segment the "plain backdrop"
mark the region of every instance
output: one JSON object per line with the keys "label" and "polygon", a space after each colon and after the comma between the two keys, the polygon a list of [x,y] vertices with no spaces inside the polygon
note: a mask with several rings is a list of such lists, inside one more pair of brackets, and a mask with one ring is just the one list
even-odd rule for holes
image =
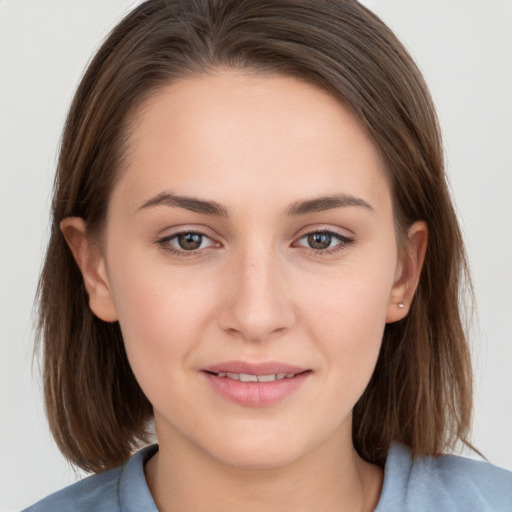
{"label": "plain backdrop", "polygon": [[[42,408],[38,368],[32,366],[33,334],[32,304],[48,231],[50,195],[60,133],[72,95],[89,58],[115,23],[137,2],[129,0],[0,0],[0,512],[17,511],[79,477],[62,458],[50,437]],[[512,200],[512,0],[367,0],[363,2],[376,11],[398,34],[423,70],[438,109],[447,151],[447,166],[472,265],[478,304],[479,324],[471,333],[476,376],[476,409],[473,442],[491,462],[512,469]]]}

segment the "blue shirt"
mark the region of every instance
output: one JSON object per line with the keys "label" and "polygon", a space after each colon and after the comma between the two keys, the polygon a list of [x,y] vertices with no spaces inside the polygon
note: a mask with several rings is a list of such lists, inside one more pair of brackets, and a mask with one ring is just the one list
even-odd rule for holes
{"label": "blue shirt", "polygon": [[[413,459],[408,449],[401,445],[393,444],[390,449],[385,467],[382,493],[375,512],[512,512],[512,473],[487,463],[451,455],[436,457],[418,457]],[[100,474],[91,476],[49,496],[23,512],[158,512],[147,485],[144,474],[144,464],[158,449],[155,444],[134,454],[125,465]]]}

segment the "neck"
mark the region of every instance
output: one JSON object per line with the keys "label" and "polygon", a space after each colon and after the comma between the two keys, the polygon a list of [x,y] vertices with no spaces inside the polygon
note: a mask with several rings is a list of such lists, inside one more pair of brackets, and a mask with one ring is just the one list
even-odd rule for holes
{"label": "neck", "polygon": [[169,443],[161,442],[159,451],[146,465],[146,476],[151,493],[160,512],[172,512],[186,510],[201,512],[221,511],[226,512],[243,510],[249,512],[265,510],[269,512],[304,511],[328,512],[340,510],[349,511],[373,511],[377,505],[382,485],[383,473],[381,469],[362,460],[357,454],[351,442],[345,444],[339,439],[335,439],[291,463],[279,467],[263,468],[241,468],[226,464],[207,455],[195,446],[172,438]]}

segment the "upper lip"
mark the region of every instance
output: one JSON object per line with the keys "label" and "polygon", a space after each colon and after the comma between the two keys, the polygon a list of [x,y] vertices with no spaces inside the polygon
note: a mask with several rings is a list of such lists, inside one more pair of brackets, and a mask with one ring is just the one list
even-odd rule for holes
{"label": "upper lip", "polygon": [[231,361],[227,362],[221,363],[202,368],[203,371],[213,373],[227,372],[260,376],[265,375],[270,375],[282,373],[291,374],[297,374],[308,370],[308,368],[301,367],[280,362],[269,361],[267,362],[253,363],[241,361]]}

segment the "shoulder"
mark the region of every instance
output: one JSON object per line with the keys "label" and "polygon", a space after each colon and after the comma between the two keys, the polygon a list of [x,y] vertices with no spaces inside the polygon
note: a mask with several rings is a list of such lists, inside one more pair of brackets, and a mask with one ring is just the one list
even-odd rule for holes
{"label": "shoulder", "polygon": [[24,512],[46,512],[59,510],[63,512],[88,510],[96,512],[111,510],[112,512],[120,510],[118,494],[117,490],[120,475],[122,471],[121,467],[97,475],[93,475],[52,494],[25,510]]}
{"label": "shoulder", "polygon": [[150,446],[138,452],[124,465],[97,475],[93,475],[52,494],[23,511],[24,512],[121,512],[130,512],[134,510],[144,510],[150,512],[157,511],[146,483],[144,475],[144,462],[156,452],[157,446]]}
{"label": "shoulder", "polygon": [[383,492],[376,512],[387,510],[442,511],[480,512],[484,511],[501,512],[512,512],[512,473],[488,463],[452,455],[445,455],[437,457],[420,457],[412,458],[408,449],[401,445],[392,445],[386,462]]}

